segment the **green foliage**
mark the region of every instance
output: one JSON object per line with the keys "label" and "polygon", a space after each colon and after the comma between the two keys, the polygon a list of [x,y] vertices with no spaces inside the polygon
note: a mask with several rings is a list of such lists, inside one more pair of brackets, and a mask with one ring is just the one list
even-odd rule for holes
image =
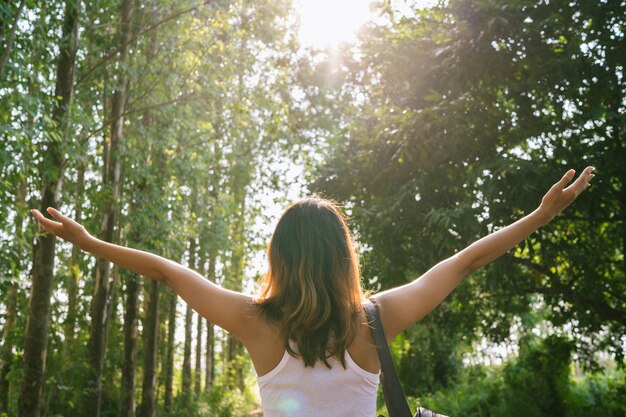
{"label": "green foliage", "polygon": [[[624,415],[624,370],[569,377],[570,352],[601,369],[593,354],[606,350],[621,366],[626,328],[626,282],[624,265],[626,149],[624,138],[624,2],[453,0],[431,8],[396,13],[392,2],[379,2],[381,24],[369,24],[357,45],[344,45],[330,55],[299,50],[290,0],[211,2],[153,0],[135,9],[128,60],[119,60],[119,1],[82,2],[74,95],[66,141],[53,117],[56,62],[65,1],[26,2],[0,85],[0,325],[8,318],[4,295],[17,286],[15,333],[3,336],[0,346],[8,346],[9,416],[16,414],[35,230],[27,209],[40,205],[42,181],[62,168],[45,162],[50,142],[63,144],[61,211],[73,216],[79,213],[86,228],[96,235],[102,226],[104,207],[114,194],[103,180],[111,131],[111,102],[127,77],[122,146],[113,150],[121,162],[122,189],[115,241],[182,261],[208,275],[210,258],[216,263],[214,281],[239,290],[250,259],[268,237],[250,227],[263,210],[259,190],[284,191],[292,180],[283,169],[292,162],[307,165],[311,187],[345,203],[363,252],[363,271],[368,285],[378,291],[410,280],[479,237],[534,209],[542,192],[568,167],[597,166],[596,184],[573,207],[502,260],[472,274],[439,309],[396,340],[392,348],[406,392],[451,415],[549,415]],[[78,415],[88,368],[86,358],[96,260],[60,243],[57,248],[44,400],[46,415]],[[217,379],[210,392],[183,409],[185,393],[179,396],[173,415],[221,416],[246,414],[257,400],[248,390],[231,389],[239,370],[249,377],[254,371],[247,360],[236,360]],[[477,340],[508,341],[512,326],[521,321],[521,337],[547,321],[556,327],[571,326],[573,343],[556,338],[523,342],[519,359],[498,368],[463,367],[462,358]],[[124,338],[122,330],[126,290],[116,274],[104,374],[102,416],[119,414]],[[2,46],[19,1],[0,5],[0,34]],[[77,318],[71,335],[66,324],[71,305]],[[197,242],[198,257],[189,256],[189,240]],[[215,342],[225,348],[227,341],[219,334]],[[145,351],[139,342],[138,364]],[[75,282],[75,302],[69,299]],[[139,365],[136,386],[143,372]]]}
{"label": "green foliage", "polygon": [[592,374],[586,374],[577,379],[570,392],[570,396],[567,403],[567,415],[574,417],[581,417],[593,414],[615,417],[626,415],[626,377],[626,373],[623,368],[618,369],[611,369],[604,372],[599,372]]}
{"label": "green foliage", "polygon": [[[221,376],[216,381],[206,400],[206,405],[204,409],[200,408],[197,415],[204,417],[247,417],[256,406],[256,401],[250,389],[246,388],[243,392],[237,388],[233,388],[228,376]],[[251,379],[245,386],[249,387],[255,383]]]}
{"label": "green foliage", "polygon": [[[276,168],[266,166],[294,152],[289,143],[301,141],[291,131],[289,87],[292,79],[292,56],[297,47],[289,0],[250,2],[151,1],[142,3],[134,11],[128,60],[119,60],[120,1],[81,4],[80,26],[74,94],[66,141],[50,115],[55,103],[55,67],[65,2],[27,2],[0,85],[0,252],[0,294],[5,295],[10,285],[19,285],[16,329],[25,329],[33,233],[27,209],[38,206],[42,178],[61,168],[44,163],[48,142],[62,142],[64,178],[60,210],[73,217],[80,213],[80,220],[93,235],[102,229],[104,208],[114,195],[104,176],[113,155],[121,161],[121,192],[115,242],[151,251],[185,263],[189,257],[187,245],[190,239],[198,241],[198,264],[191,266],[208,275],[208,258],[215,263],[213,280],[241,289],[248,260],[250,225],[261,209],[246,205],[250,191],[261,187],[280,188],[288,179],[276,176]],[[92,370],[86,366],[91,297],[94,292],[95,260],[60,243],[57,247],[45,391],[45,414],[79,415],[86,376]],[[120,381],[125,340],[122,330],[126,293],[117,275],[110,303],[110,326],[103,373],[102,415],[118,415],[121,403]],[[17,400],[23,330],[1,341],[0,346],[9,345],[15,364],[10,367],[12,404]],[[109,148],[112,118],[111,99],[124,90],[123,133],[119,147]],[[249,400],[246,394],[225,393],[216,406],[223,416]],[[70,342],[67,323],[72,283],[77,284],[73,312],[76,317]],[[138,367],[135,381],[137,405],[140,401],[142,369]],[[18,5],[6,4],[0,12],[8,17]],[[140,333],[137,363],[141,365],[143,352]],[[0,23],[0,36],[4,36],[8,19]],[[200,409],[203,403],[199,400],[186,415]],[[251,373],[248,363],[232,363]]]}
{"label": "green foliage", "polygon": [[310,187],[347,205],[357,238],[366,249],[363,258],[365,280],[375,289],[386,289],[414,279],[437,263],[481,237],[535,210],[547,188],[559,179],[567,168],[594,165],[601,179],[559,217],[533,235],[516,250],[468,278],[442,307],[444,319],[436,321],[450,333],[503,341],[508,335],[514,318],[524,316],[538,304],[545,305],[545,318],[557,326],[573,326],[575,349],[589,367],[595,367],[594,352],[607,350],[621,363],[626,320],[624,238],[626,234],[624,186],[626,151],[623,135],[625,119],[623,69],[625,57],[618,46],[623,38],[623,2],[481,2],[458,0],[408,14],[385,9],[388,24],[373,26],[363,32],[356,56],[351,48],[336,57],[317,56],[318,78],[309,81],[316,86],[307,97],[312,106],[320,107],[330,145]]}
{"label": "green foliage", "polygon": [[455,385],[443,390],[423,396],[410,402],[451,416],[456,415],[483,417],[526,416],[544,417],[553,416],[569,417],[591,415],[623,416],[626,405],[623,394],[626,387],[623,369],[613,369],[600,373],[584,374],[578,377],[572,377],[571,356],[572,342],[560,337],[549,337],[543,340],[529,339],[522,343],[519,357],[503,365],[490,367],[478,366],[467,368]]}

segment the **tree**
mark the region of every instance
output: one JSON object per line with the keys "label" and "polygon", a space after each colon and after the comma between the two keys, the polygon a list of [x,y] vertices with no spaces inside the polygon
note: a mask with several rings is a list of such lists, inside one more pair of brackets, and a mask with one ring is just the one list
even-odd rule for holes
{"label": "tree", "polygon": [[[128,87],[128,77],[125,71],[125,66],[128,58],[129,42],[132,35],[131,26],[134,3],[130,0],[124,0],[120,6],[119,40],[120,50],[119,56],[120,70],[118,75],[116,89],[111,102],[111,111],[110,134],[109,139],[103,143],[104,152],[103,183],[109,193],[104,203],[102,227],[100,237],[107,242],[112,242],[114,237],[118,204],[121,197],[121,176],[122,164],[120,152],[123,148],[123,130],[126,99],[126,94]],[[89,341],[89,356],[90,370],[87,377],[87,388],[83,408],[84,417],[99,417],[101,400],[101,379],[108,332],[112,286],[111,265],[108,261],[99,258],[95,281],[95,287],[91,311],[91,323]]]}
{"label": "tree", "polygon": [[[572,324],[579,354],[591,354],[599,349],[610,349],[619,361],[623,354],[619,335],[625,334],[623,287],[626,283],[623,264],[624,213],[620,205],[625,171],[615,158],[624,159],[625,149],[619,132],[623,130],[623,82],[615,78],[625,58],[618,52],[622,31],[613,25],[624,12],[624,5],[561,2],[500,4],[456,1],[427,10],[414,9],[412,16],[387,11],[390,24],[371,27],[362,36],[357,57],[346,48],[338,66],[326,61],[302,72],[309,92],[308,103],[320,114],[336,113],[329,134],[335,137],[325,163],[310,187],[345,203],[363,248],[364,274],[370,286],[380,290],[412,280],[436,263],[487,233],[533,210],[548,187],[562,175],[566,168],[593,165],[605,176],[587,195],[509,255],[471,276],[444,304],[441,311],[426,319],[455,337],[460,333],[468,336],[466,342],[484,333],[495,341],[507,340],[514,317],[524,317],[537,302],[548,306],[550,320],[556,325]],[[593,248],[605,247],[601,257]],[[412,363],[429,360],[422,355]]]}
{"label": "tree", "polygon": [[173,402],[173,385],[174,363],[175,338],[176,326],[176,317],[177,295],[172,290],[168,294],[169,304],[168,331],[166,352],[165,357],[165,386],[164,409],[169,416],[171,414]]}
{"label": "tree", "polygon": [[[4,47],[2,52],[0,55],[0,78],[3,77],[4,68],[9,59],[15,36],[17,29],[17,24],[24,9],[26,2],[25,0],[21,0],[16,10],[12,19],[3,17],[0,26],[0,44],[4,42]],[[5,22],[12,21],[11,29],[5,28]],[[6,13],[7,9],[11,10],[8,8],[4,8],[3,13]],[[6,41],[4,40],[6,36]]]}
{"label": "tree", "polygon": [[[250,198],[258,186],[279,187],[272,163],[281,153],[298,153],[289,144],[303,141],[289,132],[291,74],[296,46],[291,13],[287,1],[211,2],[86,2],[83,10],[76,10],[73,28],[64,23],[70,15],[59,6],[79,3],[45,2],[37,5],[19,1],[0,9],[0,41],[3,66],[0,93],[0,321],[1,328],[0,406],[12,416],[17,406],[37,400],[41,415],[134,414],[137,378],[143,377],[140,412],[150,415],[160,405],[154,373],[159,372],[152,348],[159,333],[155,306],[140,289],[139,279],[64,244],[46,252],[47,260],[56,259],[55,269],[30,253],[36,231],[29,227],[28,207],[54,205],[83,223],[87,230],[108,241],[148,250],[175,259],[194,259],[195,268],[220,285],[242,288],[254,277],[247,276],[248,255],[258,248],[249,221],[261,212],[257,201]],[[207,323],[206,352],[195,352],[196,365],[207,363],[206,375],[196,372],[194,389],[224,389],[214,382],[215,372],[222,364],[214,351],[227,350],[225,340]],[[25,279],[33,266],[33,298],[47,302],[46,349],[43,355],[32,350],[34,314],[25,333],[27,316],[24,293],[30,280]],[[167,317],[170,332],[159,383],[165,385],[165,408],[173,412],[174,361],[179,360],[175,341],[176,307],[174,296],[160,315]],[[54,78],[62,61],[76,68],[70,95],[62,93],[50,117],[49,101],[61,76]],[[40,393],[33,395],[28,382],[19,394],[14,387],[21,375],[33,367],[34,359],[44,358],[46,375],[37,375]],[[248,368],[242,345],[230,343],[240,387]],[[63,199],[50,204],[44,198],[44,189],[62,191]],[[191,348],[185,369],[185,392],[191,393]],[[36,271],[46,269],[46,288],[42,297]],[[71,53],[61,52],[59,65],[48,65],[66,42]],[[205,331],[201,319],[187,341],[193,347],[193,333]],[[143,337],[138,338],[139,315],[144,313]],[[192,254],[182,246],[192,238],[196,243]],[[199,405],[189,400],[187,411],[192,413]],[[216,392],[209,397],[218,402],[226,400]],[[80,25],[81,43],[73,35]]]}
{"label": "tree", "polygon": [[148,311],[146,312],[144,345],[145,347],[143,372],[142,401],[138,416],[145,417],[154,417],[156,412],[156,385],[158,344],[157,346],[160,302],[160,290],[158,281],[153,280],[148,283],[149,291]]}
{"label": "tree", "polygon": [[[56,237],[48,234],[39,237],[33,251],[32,285],[29,301],[28,319],[25,332],[23,377],[20,390],[19,415],[23,417],[30,416],[38,417],[41,413],[43,388],[46,362],[50,297],[52,290]],[[45,155],[41,168],[42,188],[41,202],[40,206],[42,212],[48,207],[58,207],[63,183],[64,160],[64,145],[69,122],[69,112],[74,89],[74,73],[78,40],[78,21],[80,13],[80,5],[72,0],[65,2],[65,17],[62,36],[59,45],[59,54],[52,114],[52,120],[56,127],[56,131],[51,132],[47,143],[43,150]]]}

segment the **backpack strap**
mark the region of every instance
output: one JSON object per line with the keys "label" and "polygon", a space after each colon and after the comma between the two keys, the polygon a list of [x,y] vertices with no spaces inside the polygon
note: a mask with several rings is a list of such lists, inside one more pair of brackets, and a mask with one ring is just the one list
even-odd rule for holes
{"label": "backpack strap", "polygon": [[412,417],[412,415],[400,383],[385,336],[384,331],[376,305],[369,301],[364,304],[365,313],[372,333],[381,367],[381,382],[385,400],[390,417]]}

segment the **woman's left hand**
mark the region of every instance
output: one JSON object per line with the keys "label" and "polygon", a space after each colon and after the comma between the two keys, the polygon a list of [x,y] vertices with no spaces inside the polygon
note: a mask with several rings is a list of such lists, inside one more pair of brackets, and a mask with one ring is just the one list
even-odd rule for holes
{"label": "woman's left hand", "polygon": [[551,221],[556,215],[572,203],[584,190],[590,186],[590,182],[594,176],[594,167],[588,166],[583,171],[577,179],[571,185],[566,188],[564,187],[574,178],[575,172],[572,168],[564,174],[561,180],[553,185],[543,198],[538,210],[546,217],[547,222]]}

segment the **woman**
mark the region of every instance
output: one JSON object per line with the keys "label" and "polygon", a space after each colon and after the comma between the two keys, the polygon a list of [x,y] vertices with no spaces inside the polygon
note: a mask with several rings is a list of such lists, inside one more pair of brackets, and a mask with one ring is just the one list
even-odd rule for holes
{"label": "woman", "polygon": [[[378,358],[361,304],[369,297],[363,292],[356,254],[348,226],[338,207],[330,201],[318,198],[307,198],[291,205],[281,216],[268,247],[269,269],[265,277],[261,296],[257,299],[219,287],[189,268],[153,254],[108,243],[93,237],[79,224],[52,208],[47,210],[57,221],[47,219],[38,210],[32,210],[43,229],[73,243],[80,248],[148,278],[165,282],[195,310],[209,321],[223,328],[242,341],[249,353],[257,373],[265,416],[371,416],[375,415],[379,368]],[[575,182],[564,188],[574,178],[575,170],[570,170],[548,191],[535,211],[512,224],[479,240],[433,267],[418,279],[405,285],[372,296],[371,300],[377,304],[388,341],[430,312],[470,273],[504,254],[574,201],[588,186],[594,176],[592,167],[587,167]]]}

